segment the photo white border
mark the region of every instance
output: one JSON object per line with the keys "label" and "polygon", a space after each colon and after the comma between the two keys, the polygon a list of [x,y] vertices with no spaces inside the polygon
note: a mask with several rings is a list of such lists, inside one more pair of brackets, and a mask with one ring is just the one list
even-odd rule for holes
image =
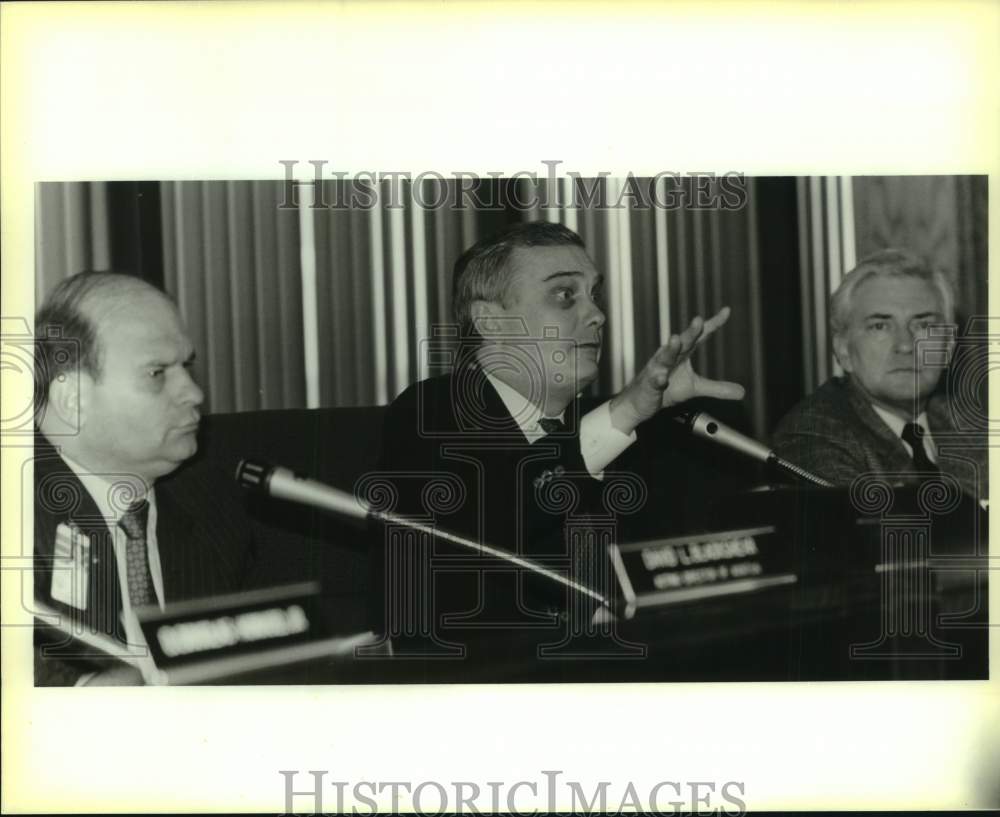
{"label": "photo white border", "polygon": [[[979,2],[632,4],[246,3],[6,3],[0,6],[0,205],[4,317],[33,316],[33,183],[44,180],[281,178],[280,159],[324,159],[336,170],[542,171],[545,158],[581,173],[737,170],[750,175],[937,173],[989,173],[991,237],[997,235],[1000,4]],[[332,780],[538,780],[547,768],[587,783],[633,781],[641,792],[661,780],[744,781],[750,809],[950,808],[981,804],[983,774],[1000,767],[998,683],[762,684],[136,689],[32,689],[30,629],[5,626],[2,633],[3,805],[4,811],[281,811],[284,769],[327,769]],[[15,477],[24,451],[3,447],[3,622],[18,623],[22,500]],[[5,404],[27,385],[3,371]],[[124,743],[139,724],[149,748]],[[992,581],[990,607],[1000,610],[1000,582]],[[992,286],[989,314],[1000,315]],[[999,648],[992,632],[993,678]]]}

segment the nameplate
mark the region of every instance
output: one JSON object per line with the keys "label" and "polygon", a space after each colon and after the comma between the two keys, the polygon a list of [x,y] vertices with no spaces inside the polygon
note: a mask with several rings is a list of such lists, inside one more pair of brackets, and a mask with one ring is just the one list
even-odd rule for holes
{"label": "nameplate", "polygon": [[681,537],[630,543],[611,547],[611,557],[626,618],[632,618],[639,609],[691,602],[732,594],[745,593],[795,583],[797,578],[783,549],[777,541],[776,530],[773,526],[705,533]]}
{"label": "nameplate", "polygon": [[345,644],[366,643],[372,637],[365,633],[363,638],[333,636],[319,606],[319,584],[311,582],[167,606],[165,611],[147,608],[138,612],[141,627],[158,672],[153,682],[167,684],[204,682],[255,670],[341,652]]}

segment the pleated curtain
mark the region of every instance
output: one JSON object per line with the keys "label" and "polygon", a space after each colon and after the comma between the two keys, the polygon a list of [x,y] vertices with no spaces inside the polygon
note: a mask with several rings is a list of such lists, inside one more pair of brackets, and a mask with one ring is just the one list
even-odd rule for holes
{"label": "pleated curtain", "polygon": [[[457,330],[451,323],[451,271],[456,258],[474,241],[512,222],[543,218],[577,229],[606,281],[605,349],[594,394],[612,394],[626,384],[670,334],[681,330],[696,313],[707,317],[724,304],[733,307],[729,324],[694,355],[698,372],[747,384],[744,427],[762,438],[789,406],[835,371],[827,329],[826,300],[845,270],[870,249],[900,243],[929,254],[952,275],[967,311],[985,304],[985,180],[980,177],[804,177],[796,179],[747,179],[746,205],[734,210],[642,207],[625,197],[623,207],[569,206],[570,179],[560,179],[561,200],[533,180],[482,180],[476,194],[492,204],[478,209],[447,206],[460,198],[455,180],[424,179],[418,191],[407,181],[377,186],[367,207],[327,206],[346,199],[346,181],[300,185],[295,197],[283,181],[201,181],[44,183],[37,186],[36,246],[37,294],[39,300],[63,277],[84,268],[129,270],[164,288],[176,300],[197,349],[196,373],[206,390],[207,410],[217,412],[296,407],[384,405],[415,381],[447,370]],[[605,179],[607,202],[619,201],[624,179]]]}

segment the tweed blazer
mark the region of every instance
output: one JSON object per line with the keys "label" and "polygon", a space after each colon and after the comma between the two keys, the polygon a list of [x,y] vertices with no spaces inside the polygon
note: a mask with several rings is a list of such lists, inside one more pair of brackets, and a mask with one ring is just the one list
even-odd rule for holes
{"label": "tweed blazer", "polygon": [[[773,448],[778,455],[838,485],[848,485],[858,476],[874,473],[891,475],[893,481],[919,478],[911,456],[901,440],[876,413],[870,403],[849,378],[832,378],[791,410],[779,423],[773,436]],[[934,394],[928,402],[927,411],[928,423],[938,451],[938,464],[942,472],[955,478],[964,492],[976,498],[988,497],[988,452],[985,436],[981,431],[961,431],[957,429],[952,408],[946,394]]]}

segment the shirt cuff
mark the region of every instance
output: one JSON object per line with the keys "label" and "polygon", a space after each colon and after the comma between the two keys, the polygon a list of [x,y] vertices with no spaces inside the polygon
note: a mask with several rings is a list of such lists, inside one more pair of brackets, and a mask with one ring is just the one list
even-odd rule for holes
{"label": "shirt cuff", "polygon": [[624,434],[612,425],[609,400],[597,408],[587,413],[580,421],[580,440],[581,454],[588,471],[596,479],[603,479],[604,471],[611,463],[637,439],[636,433]]}

